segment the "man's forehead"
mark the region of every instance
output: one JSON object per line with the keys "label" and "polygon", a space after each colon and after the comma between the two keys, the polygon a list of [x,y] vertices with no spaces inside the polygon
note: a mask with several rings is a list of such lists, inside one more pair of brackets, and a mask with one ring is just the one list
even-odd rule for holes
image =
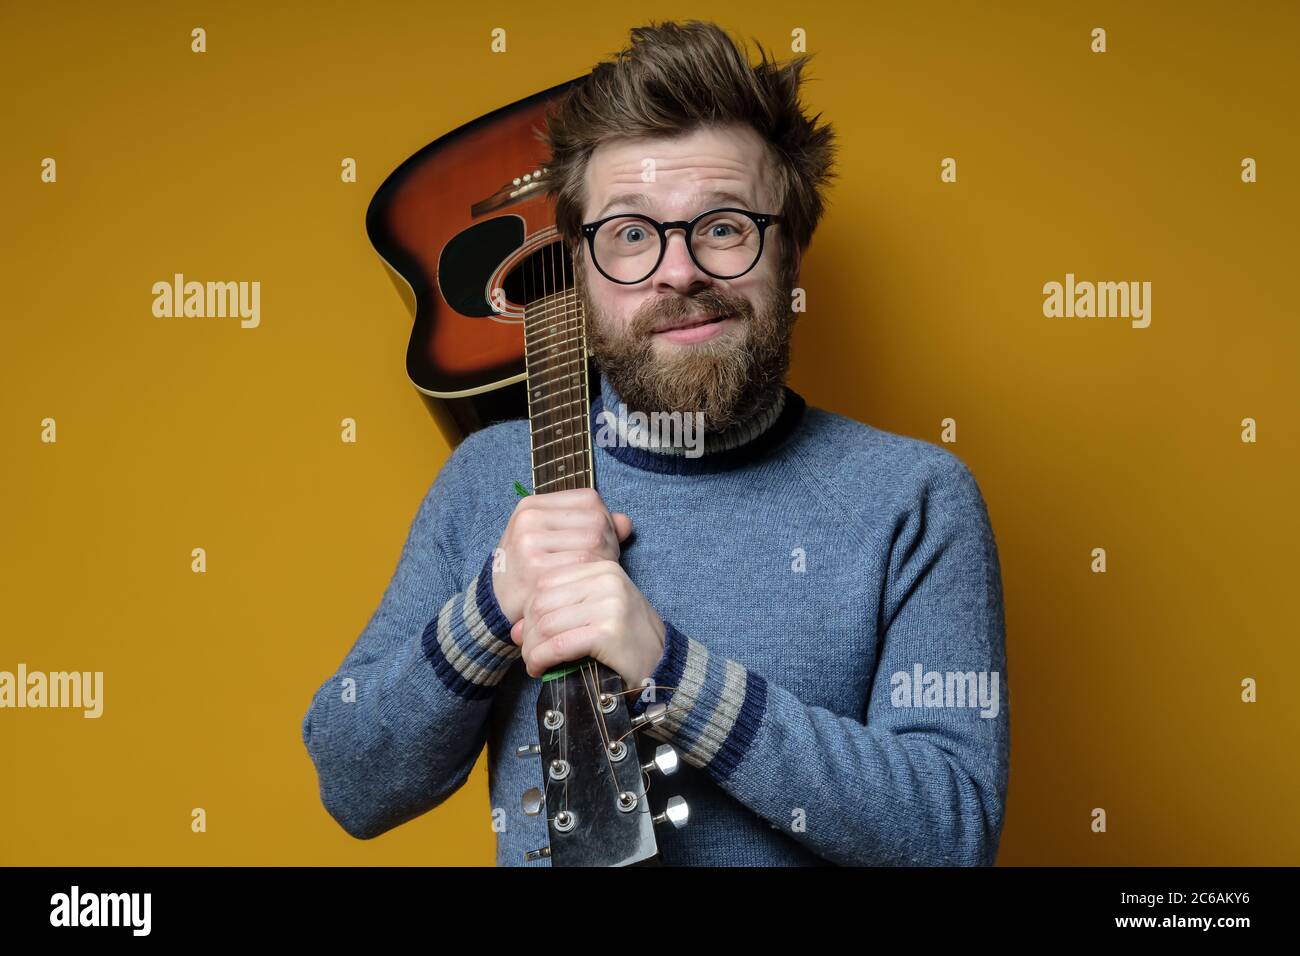
{"label": "man's forehead", "polygon": [[675,138],[623,137],[603,143],[594,150],[586,170],[588,210],[597,215],[618,201],[644,211],[663,206],[723,201],[753,209],[766,204],[768,192],[764,180],[768,161],[762,142],[752,127],[739,125],[719,128],[703,128]]}

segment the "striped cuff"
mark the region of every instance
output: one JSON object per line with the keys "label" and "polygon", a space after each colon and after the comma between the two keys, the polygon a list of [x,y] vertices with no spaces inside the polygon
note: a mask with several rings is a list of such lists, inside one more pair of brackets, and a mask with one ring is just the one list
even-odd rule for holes
{"label": "striped cuff", "polygon": [[630,709],[637,716],[653,702],[665,703],[669,710],[662,721],[647,732],[677,746],[684,761],[706,772],[717,782],[725,781],[746,756],[758,733],[767,709],[767,684],[765,679],[732,660],[711,654],[703,644],[688,637],[665,620],[665,652],[650,679],[656,687],[654,701],[647,701],[638,693]]}
{"label": "striped cuff", "polygon": [[521,649],[510,640],[511,623],[502,612],[494,592],[492,582],[492,557],[490,553],[483,566],[464,591],[455,595],[446,602],[436,618],[427,625],[422,636],[422,650],[444,685],[459,696],[469,699],[481,699],[491,695],[511,664],[521,656]]}

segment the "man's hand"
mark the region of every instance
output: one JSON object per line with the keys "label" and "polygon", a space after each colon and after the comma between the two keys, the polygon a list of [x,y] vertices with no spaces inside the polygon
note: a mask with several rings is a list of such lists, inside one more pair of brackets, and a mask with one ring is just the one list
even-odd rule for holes
{"label": "man's hand", "polygon": [[510,637],[520,646],[528,675],[538,677],[555,665],[589,656],[618,672],[629,689],[638,687],[652,674],[664,651],[664,622],[616,561],[604,560],[571,565],[541,574],[520,621],[513,626]]}
{"label": "man's hand", "polygon": [[617,561],[621,553],[621,544],[631,532],[631,522],[626,514],[609,512],[594,489],[573,489],[526,496],[519,501],[500,540],[493,564],[492,584],[499,604],[508,621],[515,623],[522,617],[526,603],[532,595],[539,575],[564,567],[605,560]]}

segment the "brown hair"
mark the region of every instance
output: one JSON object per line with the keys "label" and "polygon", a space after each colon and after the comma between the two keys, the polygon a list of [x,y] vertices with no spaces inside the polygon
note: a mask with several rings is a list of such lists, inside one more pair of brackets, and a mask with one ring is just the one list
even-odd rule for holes
{"label": "brown hair", "polygon": [[[546,191],[556,204],[556,229],[569,247],[579,250],[587,165],[592,152],[606,137],[681,135],[698,126],[748,122],[767,143],[780,210],[767,210],[785,215],[782,234],[801,248],[807,247],[824,210],[823,188],[833,179],[834,133],[829,124],[815,125],[821,114],[808,119],[798,103],[801,72],[811,55],[802,54],[779,67],[757,43],[761,61],[751,68],[747,54],[716,24],[694,20],[632,28],[631,46],[615,54],[615,60],[598,63],[589,76],[561,97],[548,113],[545,129],[538,131],[538,138],[550,151]],[[789,257],[789,241],[781,245]]]}

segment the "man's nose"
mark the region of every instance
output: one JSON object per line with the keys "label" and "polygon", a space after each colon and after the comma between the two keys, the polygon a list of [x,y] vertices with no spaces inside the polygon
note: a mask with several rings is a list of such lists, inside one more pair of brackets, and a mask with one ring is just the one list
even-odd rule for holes
{"label": "man's nose", "polygon": [[684,229],[671,229],[666,233],[664,256],[659,268],[656,272],[654,278],[656,286],[662,288],[671,288],[681,292],[690,291],[711,283],[712,279],[696,265],[690,254],[686,241]]}

